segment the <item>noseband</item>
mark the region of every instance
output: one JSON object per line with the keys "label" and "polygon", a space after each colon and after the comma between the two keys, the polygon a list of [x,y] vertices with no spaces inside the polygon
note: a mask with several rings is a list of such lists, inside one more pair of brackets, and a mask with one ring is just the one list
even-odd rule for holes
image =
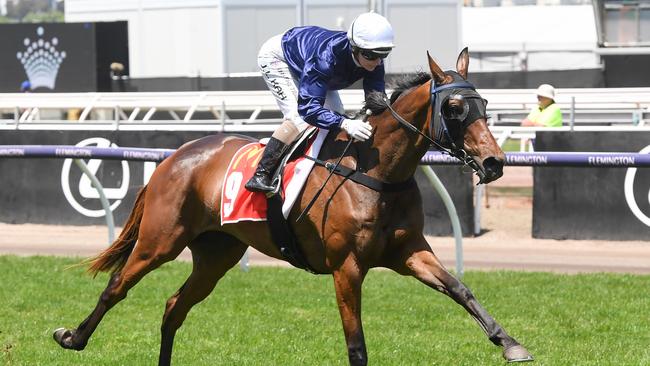
{"label": "noseband", "polygon": [[438,150],[449,155],[457,158],[466,166],[470,167],[479,177],[479,185],[485,178],[485,174],[474,159],[468,155],[461,145],[456,143],[457,139],[464,136],[465,131],[468,126],[477,120],[468,116],[462,121],[457,121],[461,123],[461,128],[459,136],[455,140],[452,136],[448,127],[447,120],[442,112],[442,105],[446,98],[451,95],[454,89],[463,89],[460,93],[465,99],[477,98],[482,99],[476,91],[474,85],[467,81],[462,81],[436,86],[432,78],[430,91],[431,121],[428,136],[403,118],[394,110],[387,99],[385,99],[386,104],[392,115],[403,127],[412,132],[419,134],[427,140]]}

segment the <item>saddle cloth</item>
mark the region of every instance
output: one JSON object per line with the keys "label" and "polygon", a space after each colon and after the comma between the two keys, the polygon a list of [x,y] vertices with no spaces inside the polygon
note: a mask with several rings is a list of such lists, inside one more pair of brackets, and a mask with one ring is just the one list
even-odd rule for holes
{"label": "saddle cloth", "polygon": [[[263,153],[264,145],[260,141],[242,146],[234,155],[230,162],[223,181],[221,201],[221,224],[235,223],[241,221],[264,221],[267,217],[267,202],[265,193],[249,192],[244,186],[254,173]],[[284,200],[282,210],[286,220],[295,201],[303,187],[314,164],[313,160],[307,159],[301,155],[298,159],[288,162],[284,168],[283,175],[281,180],[282,194]],[[309,143],[305,155],[315,158],[317,157],[328,130],[321,129]]]}

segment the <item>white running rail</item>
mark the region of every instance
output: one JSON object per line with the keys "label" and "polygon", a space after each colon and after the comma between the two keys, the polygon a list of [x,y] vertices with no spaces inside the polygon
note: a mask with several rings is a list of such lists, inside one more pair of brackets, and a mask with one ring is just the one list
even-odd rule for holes
{"label": "white running rail", "polygon": [[[14,93],[0,94],[0,129],[107,129],[111,130],[164,129],[192,129],[241,132],[252,131],[272,131],[281,119],[274,99],[269,91],[217,91],[211,92],[78,93],[36,93],[28,94]],[[646,120],[650,118],[650,88],[600,88],[596,89],[559,89],[556,101],[563,110],[565,125],[599,125],[603,126],[622,125],[644,125]],[[521,120],[536,103],[533,89],[478,89],[482,96],[489,101],[488,110],[491,126],[517,126]],[[348,112],[359,111],[363,102],[363,90],[344,90],[339,93]]]}

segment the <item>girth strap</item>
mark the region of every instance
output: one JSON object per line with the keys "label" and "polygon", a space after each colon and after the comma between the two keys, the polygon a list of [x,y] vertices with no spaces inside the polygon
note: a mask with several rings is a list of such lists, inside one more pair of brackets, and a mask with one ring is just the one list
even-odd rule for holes
{"label": "girth strap", "polygon": [[[371,177],[364,173],[341,165],[338,165],[333,173],[379,192],[397,192],[405,190],[411,187],[415,184],[415,180],[412,176],[403,182],[393,183],[386,183]],[[311,160],[318,165],[322,166],[331,171],[334,167],[333,163],[306,156],[304,157]]]}
{"label": "girth strap", "polygon": [[283,201],[280,193],[275,193],[267,196],[267,222],[271,235],[273,241],[276,245],[285,259],[291,264],[296,267],[307,271],[314,274],[321,274],[312,267],[308,262],[299,245],[296,237],[284,216],[282,212]]}

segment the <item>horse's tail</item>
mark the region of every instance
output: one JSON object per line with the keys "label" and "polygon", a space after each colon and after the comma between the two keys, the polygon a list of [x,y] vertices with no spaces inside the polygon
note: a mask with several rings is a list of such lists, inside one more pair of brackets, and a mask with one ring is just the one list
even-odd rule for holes
{"label": "horse's tail", "polygon": [[145,196],[147,186],[145,185],[138,193],[133,209],[118,238],[113,242],[111,246],[95,257],[90,260],[90,265],[87,271],[95,276],[100,272],[105,272],[110,270],[113,274],[120,271],[124,266],[132,251],[135,246],[138,237],[141,220],[143,215]]}

